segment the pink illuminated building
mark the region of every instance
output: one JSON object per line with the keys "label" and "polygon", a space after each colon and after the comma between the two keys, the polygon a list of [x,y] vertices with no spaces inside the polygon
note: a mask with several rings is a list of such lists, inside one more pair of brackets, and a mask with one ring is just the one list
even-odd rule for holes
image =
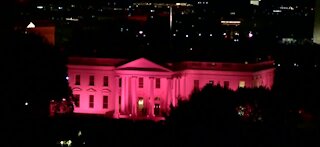
{"label": "pink illuminated building", "polygon": [[208,62],[201,62],[187,61],[176,63],[168,63],[164,65],[160,65],[144,58],[140,58],[133,61],[128,61],[124,59],[98,58],[70,57],[68,66],[69,84],[72,89],[75,98],[74,102],[75,106],[74,113],[99,114],[103,114],[111,116],[115,118],[125,118],[129,117],[136,118],[157,118],[168,112],[170,105],[176,106],[179,99],[183,100],[187,100],[192,92],[195,88],[201,88],[209,83],[215,85],[219,84],[223,87],[235,90],[240,87],[256,87],[263,86],[270,89],[273,84],[274,70],[273,65],[273,61],[268,61],[257,63],[230,63]]}

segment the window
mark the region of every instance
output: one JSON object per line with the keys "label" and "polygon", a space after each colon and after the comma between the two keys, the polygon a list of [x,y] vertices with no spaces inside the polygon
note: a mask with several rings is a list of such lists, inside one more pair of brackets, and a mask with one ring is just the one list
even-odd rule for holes
{"label": "window", "polygon": [[122,85],[122,78],[119,78],[119,82],[118,80],[119,84],[118,82],[120,88]]}
{"label": "window", "polygon": [[246,87],[245,86],[245,81],[240,81],[239,83],[239,87],[242,88]]}
{"label": "window", "polygon": [[160,88],[161,84],[160,81],[161,83],[160,78],[156,78],[156,88]]}
{"label": "window", "polygon": [[106,86],[107,87],[109,82],[107,81],[109,81],[108,76],[104,76],[103,79],[103,86]]}
{"label": "window", "polygon": [[212,79],[211,81],[210,79],[209,84],[214,85],[214,81]]}
{"label": "window", "polygon": [[75,107],[79,107],[79,105],[80,95],[78,94],[74,94],[74,99],[73,99]]}
{"label": "window", "polygon": [[121,96],[119,96],[119,103],[121,106]]}
{"label": "window", "polygon": [[139,82],[139,86],[137,87],[142,88],[143,88],[143,78],[142,77],[138,79],[140,80],[137,82]]}
{"label": "window", "polygon": [[103,96],[103,108],[106,109],[108,108],[108,96]]}
{"label": "window", "polygon": [[194,89],[199,89],[199,80],[194,80]]}
{"label": "window", "polygon": [[75,80],[75,85],[80,85],[80,75],[76,75]]}
{"label": "window", "polygon": [[89,84],[90,86],[94,86],[94,76],[90,75],[92,76],[89,76]]}
{"label": "window", "polygon": [[94,108],[94,95],[89,95],[89,108]]}
{"label": "window", "polygon": [[229,81],[228,81],[224,81],[224,88],[227,88],[228,90],[230,83]]}

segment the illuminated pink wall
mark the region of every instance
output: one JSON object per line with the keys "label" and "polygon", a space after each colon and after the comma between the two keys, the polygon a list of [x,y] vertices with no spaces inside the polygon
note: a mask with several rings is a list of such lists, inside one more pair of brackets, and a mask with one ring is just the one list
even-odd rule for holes
{"label": "illuminated pink wall", "polygon": [[[245,87],[264,86],[269,88],[273,85],[274,67],[269,67],[255,72],[245,71],[230,71],[217,70],[187,69],[173,71],[150,61],[144,58],[141,58],[124,64],[114,65],[99,62],[99,66],[93,65],[77,65],[74,60],[68,65],[69,83],[73,90],[73,94],[80,94],[80,106],[75,108],[74,112],[79,113],[104,114],[109,112],[114,114],[113,116],[117,118],[121,117],[136,116],[150,117],[155,115],[157,110],[164,112],[168,112],[171,103],[176,107],[178,97],[187,100],[194,88],[194,80],[199,80],[199,87],[201,88],[211,81],[213,81],[215,85],[219,84],[224,87],[224,81],[228,81],[230,89],[235,90],[239,87],[239,82],[242,81],[245,83]],[[103,97],[104,95],[108,96],[108,109],[103,109]],[[89,95],[94,95],[94,108],[89,108]],[[89,76],[94,76],[94,86],[89,86]],[[108,75],[108,86],[103,86],[103,77]],[[75,85],[75,81],[76,75],[80,75],[80,85]],[[156,88],[156,79],[160,77],[160,88]],[[139,87],[139,78],[143,78],[143,87]],[[112,63],[112,59],[109,59],[102,62]],[[158,109],[154,109],[157,103]],[[141,108],[145,110],[143,114]],[[121,97],[120,104],[119,101],[119,97]],[[140,106],[139,102],[143,102]],[[86,59],[90,62],[91,59]],[[139,98],[144,101],[139,101]],[[121,88],[119,85],[121,81]]]}

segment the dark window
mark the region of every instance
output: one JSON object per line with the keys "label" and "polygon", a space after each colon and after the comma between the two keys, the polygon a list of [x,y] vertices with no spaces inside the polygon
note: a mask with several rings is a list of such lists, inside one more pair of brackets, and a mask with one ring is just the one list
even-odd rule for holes
{"label": "dark window", "polygon": [[229,88],[230,82],[228,81],[224,81],[224,88]]}
{"label": "dark window", "polygon": [[92,76],[89,76],[89,84],[90,86],[94,86],[94,76],[90,75]]}
{"label": "dark window", "polygon": [[94,95],[89,95],[89,108],[94,108]]}
{"label": "dark window", "polygon": [[108,108],[108,96],[103,96],[103,108],[106,109]]}
{"label": "dark window", "polygon": [[80,95],[78,94],[74,94],[74,101],[73,99],[75,107],[79,107]]}
{"label": "dark window", "polygon": [[139,78],[139,86],[137,87],[142,88],[143,88],[143,83],[144,85],[143,80],[143,78]]}
{"label": "dark window", "polygon": [[194,89],[199,89],[199,80],[194,80]]}
{"label": "dark window", "polygon": [[119,84],[119,87],[123,86],[122,85],[122,78],[119,78],[119,82],[118,80]]}
{"label": "dark window", "polygon": [[121,96],[119,96],[119,104],[121,104]]}
{"label": "dark window", "polygon": [[109,80],[108,76],[104,76],[103,79],[103,86],[108,86]]}
{"label": "dark window", "polygon": [[161,83],[160,78],[156,78],[156,88],[160,88],[161,87]]}
{"label": "dark window", "polygon": [[75,80],[75,85],[80,85],[80,75],[76,75]]}

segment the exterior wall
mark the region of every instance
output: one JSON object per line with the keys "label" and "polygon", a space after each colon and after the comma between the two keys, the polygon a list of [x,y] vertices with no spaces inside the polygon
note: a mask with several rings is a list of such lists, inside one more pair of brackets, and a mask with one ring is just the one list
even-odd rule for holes
{"label": "exterior wall", "polygon": [[264,70],[257,72],[255,72],[253,77],[253,82],[255,87],[259,87],[262,86],[266,88],[271,89],[273,85],[274,79],[274,75],[275,69],[273,68],[271,69]]}
{"label": "exterior wall", "polygon": [[[74,112],[79,113],[85,113],[104,114],[109,111],[113,111],[114,110],[115,98],[115,81],[116,83],[113,67],[106,67],[84,66],[77,66],[69,65],[68,68],[69,84],[70,86],[73,90],[73,94],[80,94],[80,98],[79,101],[80,105],[79,107],[75,107]],[[107,109],[103,109],[103,97],[104,95],[108,96],[108,107]],[[94,95],[94,106],[93,108],[89,108],[89,95]],[[108,76],[109,80],[108,86],[103,86],[103,76]],[[89,86],[89,78],[90,74],[94,76],[94,86]],[[80,75],[80,85],[75,85],[75,79],[76,75]]]}
{"label": "exterior wall", "polygon": [[[202,88],[211,81],[215,82],[212,84],[217,85],[218,83],[222,86],[224,86],[224,81],[229,81],[229,88],[233,90],[237,90],[239,86],[239,81],[244,81],[246,87],[253,87],[253,83],[252,79],[253,75],[251,72],[240,72],[222,71],[218,71],[198,70],[186,70],[185,69],[181,84],[185,85],[180,89],[186,88],[186,93],[182,96],[188,98],[194,89],[194,80],[199,80],[199,86],[200,90]],[[185,78],[186,82],[184,84],[184,80]]]}

